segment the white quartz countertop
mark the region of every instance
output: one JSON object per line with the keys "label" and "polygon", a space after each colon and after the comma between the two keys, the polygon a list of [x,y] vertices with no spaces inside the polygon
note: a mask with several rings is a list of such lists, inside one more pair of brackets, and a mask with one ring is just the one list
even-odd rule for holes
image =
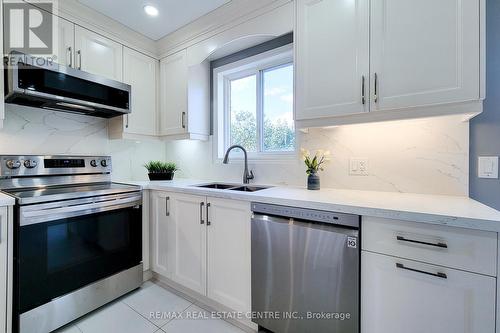
{"label": "white quartz countertop", "polygon": [[15,199],[12,197],[6,194],[0,192],[0,207],[3,206],[11,206],[15,204]]}
{"label": "white quartz countertop", "polygon": [[490,231],[500,231],[500,212],[494,209],[467,197],[400,193],[335,189],[324,188],[318,191],[309,191],[305,188],[295,187],[284,187],[278,186],[252,193],[200,188],[192,186],[211,182],[181,179],[172,181],[121,182],[141,186],[145,189],[177,192],[231,199],[282,205],[378,217],[453,226]]}

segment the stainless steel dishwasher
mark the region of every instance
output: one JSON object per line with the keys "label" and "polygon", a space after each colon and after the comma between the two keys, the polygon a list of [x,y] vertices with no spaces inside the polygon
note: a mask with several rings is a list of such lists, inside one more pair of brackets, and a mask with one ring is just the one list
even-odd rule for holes
{"label": "stainless steel dishwasher", "polygon": [[252,320],[262,328],[278,333],[320,333],[324,332],[339,333],[359,333],[360,269],[360,244],[359,240],[360,216],[325,211],[321,211],[257,203],[251,203],[253,212],[251,233],[252,245]]}

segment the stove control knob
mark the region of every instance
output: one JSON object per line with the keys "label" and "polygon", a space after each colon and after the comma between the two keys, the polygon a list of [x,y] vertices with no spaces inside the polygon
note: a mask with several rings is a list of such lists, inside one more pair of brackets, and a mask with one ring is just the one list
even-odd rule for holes
{"label": "stove control knob", "polygon": [[37,167],[37,161],[33,160],[25,160],[24,162],[24,166],[29,169],[32,169]]}
{"label": "stove control knob", "polygon": [[97,167],[97,161],[95,160],[91,160],[90,163],[91,166],[93,167]]}
{"label": "stove control knob", "polygon": [[107,167],[108,165],[106,160],[101,160],[101,166],[103,167]]}
{"label": "stove control knob", "polygon": [[12,169],[17,169],[21,167],[21,162],[18,160],[7,160],[6,163],[7,168]]}

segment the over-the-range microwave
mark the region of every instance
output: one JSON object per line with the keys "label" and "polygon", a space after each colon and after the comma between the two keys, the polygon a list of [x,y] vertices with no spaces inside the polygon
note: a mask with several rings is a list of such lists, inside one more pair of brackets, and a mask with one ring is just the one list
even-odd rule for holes
{"label": "over-the-range microwave", "polygon": [[35,57],[19,53],[15,53],[6,58],[5,69],[5,102],[10,103],[59,111],[75,113],[104,118],[109,118],[131,113],[131,85],[109,79],[80,70],[55,63],[43,58]]}

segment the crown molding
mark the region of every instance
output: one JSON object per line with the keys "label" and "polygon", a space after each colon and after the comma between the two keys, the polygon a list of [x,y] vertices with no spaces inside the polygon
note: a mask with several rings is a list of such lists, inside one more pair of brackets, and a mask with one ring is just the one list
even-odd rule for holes
{"label": "crown molding", "polygon": [[[180,50],[201,42],[230,29],[263,15],[292,2],[294,0],[232,0],[224,5],[186,25],[157,41],[151,39],[108,17],[82,4],[76,0],[57,0],[57,11],[56,15],[60,17],[117,42],[153,58],[160,59]],[[22,0],[34,6],[37,6],[37,0]]]}
{"label": "crown molding", "polygon": [[[76,0],[55,0],[57,3],[57,11],[56,15],[69,21],[117,42],[154,58],[158,58],[157,47],[157,43],[154,41],[118,22],[80,3]],[[37,0],[22,0],[34,6],[37,6]]]}

